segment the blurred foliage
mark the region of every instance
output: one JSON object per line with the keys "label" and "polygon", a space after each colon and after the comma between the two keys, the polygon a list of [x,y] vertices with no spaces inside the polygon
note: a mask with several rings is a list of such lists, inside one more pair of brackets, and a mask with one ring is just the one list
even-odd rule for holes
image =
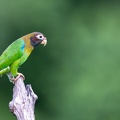
{"label": "blurred foliage", "polygon": [[[12,42],[18,38],[28,33],[35,31],[39,31],[44,33],[48,39],[48,43],[46,47],[40,46],[36,48],[24,65],[18,70],[23,73],[26,77],[25,83],[28,84],[29,82],[32,86],[39,99],[37,100],[35,112],[36,116],[36,120],[116,120],[120,119],[120,95],[119,97],[120,89],[120,57],[119,53],[120,49],[120,6],[119,1],[115,0],[104,1],[86,0],[87,1],[79,0],[51,0],[53,1],[45,0],[18,0],[20,1],[13,0],[9,1],[5,0],[0,0],[0,53]],[[12,91],[13,85],[9,82],[7,76],[0,77],[0,119],[11,120],[17,119],[9,112],[8,104],[12,97]]]}

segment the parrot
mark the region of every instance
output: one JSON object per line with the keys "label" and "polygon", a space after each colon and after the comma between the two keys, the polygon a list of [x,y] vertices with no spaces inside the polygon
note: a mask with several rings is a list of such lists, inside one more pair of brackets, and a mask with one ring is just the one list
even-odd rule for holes
{"label": "parrot", "polygon": [[6,48],[4,52],[1,54],[0,59],[0,76],[4,75],[2,74],[7,74],[8,77],[10,81],[14,83],[19,77],[23,77],[24,80],[25,78],[25,76],[21,73],[18,72],[18,68],[26,61],[33,50],[34,48],[40,44],[43,44],[45,46],[47,43],[47,39],[44,35],[43,33],[39,32],[33,32],[31,33],[30,33],[16,40]]}

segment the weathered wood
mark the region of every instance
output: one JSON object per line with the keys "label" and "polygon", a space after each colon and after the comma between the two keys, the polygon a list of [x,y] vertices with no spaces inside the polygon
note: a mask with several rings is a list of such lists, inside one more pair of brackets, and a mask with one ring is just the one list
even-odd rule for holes
{"label": "weathered wood", "polygon": [[9,104],[10,111],[17,117],[17,120],[35,120],[34,110],[35,106],[35,103],[38,97],[37,96],[33,91],[31,85],[26,85],[26,87],[25,87],[23,78],[21,77],[15,82],[13,90],[13,97],[12,101]]}

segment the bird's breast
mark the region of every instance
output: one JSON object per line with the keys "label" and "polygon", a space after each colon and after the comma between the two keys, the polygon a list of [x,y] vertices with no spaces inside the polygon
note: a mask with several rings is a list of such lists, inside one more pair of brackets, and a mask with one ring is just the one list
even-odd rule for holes
{"label": "bird's breast", "polygon": [[34,49],[32,45],[31,47],[30,40],[28,39],[24,39],[25,43],[24,52],[29,56],[33,49]]}
{"label": "bird's breast", "polygon": [[27,53],[25,54],[29,56],[34,48],[30,47],[31,46],[26,46],[24,50],[24,52]]}

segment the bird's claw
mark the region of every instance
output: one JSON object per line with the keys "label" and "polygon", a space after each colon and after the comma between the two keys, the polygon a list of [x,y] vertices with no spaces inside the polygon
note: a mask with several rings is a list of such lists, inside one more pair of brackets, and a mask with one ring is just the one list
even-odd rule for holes
{"label": "bird's claw", "polygon": [[12,78],[11,79],[11,80],[14,84],[20,77],[24,78],[22,79],[25,80],[25,76],[21,73],[17,73],[17,76]]}

